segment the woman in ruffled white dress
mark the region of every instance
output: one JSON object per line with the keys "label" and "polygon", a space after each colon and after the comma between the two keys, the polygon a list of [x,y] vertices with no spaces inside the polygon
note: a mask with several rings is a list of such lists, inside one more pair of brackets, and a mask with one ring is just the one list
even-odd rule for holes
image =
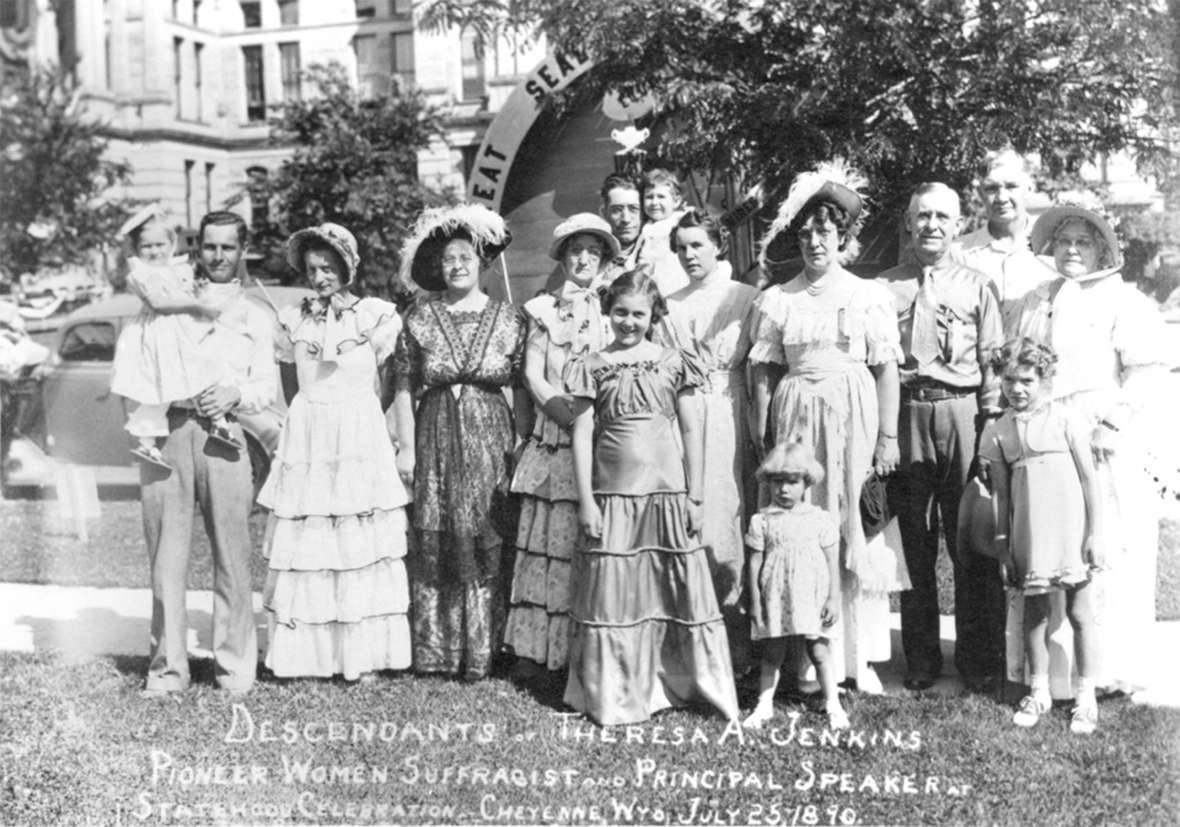
{"label": "woman in ruffled white dress", "polygon": [[406,669],[411,663],[408,584],[404,562],[407,524],[404,508],[409,498],[396,469],[396,453],[378,395],[378,369],[393,352],[402,325],[394,304],[375,298],[357,298],[347,289],[355,278],[358,260],[355,238],[344,228],[330,223],[296,232],[287,245],[291,265],[305,274],[317,296],[280,312],[277,348],[290,408],[270,474],[258,499],[271,513],[263,550],[270,566],[263,600],[268,616],[269,643],[265,663],[279,677],[342,675],[347,680],[364,679],[377,671]]}
{"label": "woman in ruffled white dress", "polygon": [[[1170,423],[1165,423],[1159,397],[1167,385],[1166,342],[1163,320],[1155,306],[1118,274],[1121,262],[1118,239],[1109,223],[1098,213],[1072,205],[1050,208],[1038,218],[1029,236],[1034,253],[1052,255],[1059,277],[1029,292],[1020,307],[1015,334],[1047,342],[1059,355],[1050,393],[1092,427],[1091,443],[1112,529],[1102,545],[1108,570],[1094,576],[1098,591],[1097,629],[1104,653],[1098,685],[1130,693],[1148,689],[1150,674],[1160,655],[1149,650],[1154,617],[1160,500],[1146,468],[1151,440],[1172,439]],[[1054,600],[1050,617],[1050,690],[1054,698],[1074,698],[1071,628],[1065,617],[1064,600]],[[1025,653],[1020,634],[1024,598],[1013,592],[1008,602],[1008,679],[1025,683]]]}
{"label": "woman in ruffled white dress", "polygon": [[566,667],[569,655],[569,566],[578,535],[578,503],[572,456],[570,427],[574,417],[575,402],[565,389],[562,374],[571,357],[600,350],[608,343],[607,324],[600,307],[601,270],[619,254],[619,246],[605,220],[591,213],[578,213],[556,226],[549,256],[561,263],[566,279],[559,289],[538,295],[523,305],[529,328],[524,360],[524,378],[536,411],[532,432],[522,447],[511,489],[522,496],[510,606],[504,642],[517,656],[516,675],[526,680],[544,667],[552,672]]}
{"label": "woman in ruffled white dress", "polygon": [[767,289],[756,302],[750,355],[757,432],[771,444],[798,439],[811,446],[825,471],[825,480],[808,491],[810,501],[840,518],[840,555],[843,603],[839,622],[830,633],[837,676],[853,678],[861,691],[881,693],[881,682],[870,664],[889,660],[891,648],[887,593],[910,587],[901,550],[876,539],[866,543],[859,507],[862,488],[871,471],[889,474],[897,464],[898,359],[902,358],[896,316],[886,290],[876,283],[858,277],[841,266],[856,257],[855,235],[864,204],[855,190],[843,183],[839,167],[826,171],[798,175],[763,244],[764,252],[774,245],[799,245],[805,271],[785,284]]}
{"label": "woman in ruffled white dress", "polygon": [[710,549],[710,562],[719,605],[724,616],[736,672],[746,663],[750,626],[741,605],[745,557],[744,528],[749,493],[746,489],[753,478],[753,451],[750,443],[749,406],[745,367],[753,305],[759,294],[757,288],[732,280],[732,267],[724,258],[727,251],[727,235],[719,219],[700,210],[688,209],[670,230],[670,237],[659,241],[673,248],[690,283],[667,297],[668,314],[655,331],[654,341],[695,354],[707,373],[708,383],[693,395],[700,409],[704,442],[704,478],[708,496],[704,498],[701,539]]}

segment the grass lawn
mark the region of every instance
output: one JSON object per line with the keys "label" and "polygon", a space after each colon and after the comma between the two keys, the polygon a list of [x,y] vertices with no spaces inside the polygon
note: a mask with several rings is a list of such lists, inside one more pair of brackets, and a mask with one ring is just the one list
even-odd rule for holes
{"label": "grass lawn", "polygon": [[436,678],[395,676],[368,685],[265,679],[244,699],[212,690],[209,662],[194,662],[196,685],[176,699],[146,701],[136,695],[146,665],[142,658],[107,658],[74,663],[41,654],[0,656],[0,823],[308,823],[1025,824],[1173,824],[1180,809],[1180,711],[1135,706],[1122,699],[1102,702],[1099,736],[1070,736],[1063,708],[1031,730],[1013,729],[1010,708],[985,697],[848,698],[854,731],[829,741],[820,716],[797,702],[781,699],[773,730],[743,737],[705,710],[670,711],[639,727],[601,730],[559,714],[561,686],[553,683],[526,691],[499,677],[471,685]]}

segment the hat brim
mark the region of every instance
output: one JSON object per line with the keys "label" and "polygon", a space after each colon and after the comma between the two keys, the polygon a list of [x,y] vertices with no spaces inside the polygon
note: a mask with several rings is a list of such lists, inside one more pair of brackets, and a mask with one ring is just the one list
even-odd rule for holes
{"label": "hat brim", "polygon": [[440,292],[446,288],[446,282],[442,272],[442,255],[447,243],[453,240],[460,239],[473,243],[481,260],[486,261],[496,258],[511,244],[511,233],[505,229],[503,242],[486,242],[481,245],[474,242],[473,235],[469,229],[463,226],[446,228],[440,227],[435,229],[420,242],[414,254],[410,269],[411,280],[423,290]]}
{"label": "hat brim", "polygon": [[1094,226],[1100,234],[1110,254],[1110,262],[1104,267],[1122,267],[1122,256],[1119,240],[1113,228],[1105,218],[1096,212],[1081,207],[1069,205],[1062,205],[1049,208],[1036,219],[1030,232],[1029,240],[1033,252],[1042,255],[1052,255],[1052,245],[1055,232],[1062,223],[1070,219],[1080,219]]}
{"label": "hat brim", "polygon": [[327,234],[317,227],[310,227],[298,231],[291,236],[287,243],[287,262],[298,273],[305,274],[305,256],[307,248],[311,242],[315,241],[335,251],[339,256],[346,269],[347,280],[343,283],[345,287],[355,281],[357,268],[353,260],[357,252],[348,249],[337,239]]}
{"label": "hat brim", "polygon": [[583,227],[574,230],[564,235],[554,238],[549,249],[549,256],[552,260],[561,261],[561,249],[567,240],[579,234],[587,234],[599,238],[606,246],[608,255],[604,262],[612,260],[620,255],[621,248],[617,239],[609,232],[597,228]]}
{"label": "hat brim", "polygon": [[764,244],[763,255],[765,262],[771,265],[783,263],[792,259],[799,258],[798,241],[788,230],[817,203],[828,203],[835,204],[848,215],[850,227],[854,227],[863,209],[863,200],[860,195],[850,188],[831,181],[825,181],[814,193],[807,197],[790,218],[783,230],[768,239]]}

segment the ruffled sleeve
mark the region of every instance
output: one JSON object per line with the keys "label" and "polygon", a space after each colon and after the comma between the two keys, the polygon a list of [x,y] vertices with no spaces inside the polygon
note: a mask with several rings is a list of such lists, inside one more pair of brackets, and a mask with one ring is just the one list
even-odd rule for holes
{"label": "ruffled sleeve", "polygon": [[782,287],[772,287],[761,294],[755,301],[750,326],[750,336],[751,348],[747,358],[754,363],[763,363],[786,364],[786,356],[783,346],[783,327],[785,323],[786,306],[782,299]]}
{"label": "ruffled sleeve", "polygon": [[127,278],[127,287],[131,292],[150,306],[154,304],[160,299],[192,299],[193,295],[190,288],[191,282],[191,270],[187,262],[182,261],[165,264],[148,264],[138,258],[134,257],[129,260],[129,268]]}
{"label": "ruffled sleeve", "polygon": [[1116,317],[1113,333],[1113,345],[1119,356],[1122,369],[1166,364],[1166,331],[1162,316],[1149,299],[1127,284],[1121,284],[1119,312]]}
{"label": "ruffled sleeve", "polygon": [[275,361],[283,363],[291,363],[295,362],[294,351],[294,332],[301,320],[301,311],[298,305],[283,307],[277,315],[274,330]]}
{"label": "ruffled sleeve", "polygon": [[1001,463],[1005,461],[1001,445],[1001,431],[1009,427],[1011,414],[1006,413],[986,426],[981,437],[978,453],[980,459],[985,462],[992,463]]}
{"label": "ruffled sleeve", "polygon": [[709,382],[704,362],[693,352],[686,350],[676,350],[672,352],[678,354],[680,365],[677,373],[676,388],[678,393],[704,386]]}
{"label": "ruffled sleeve", "polygon": [[764,515],[760,512],[756,512],[751,518],[744,540],[746,546],[756,552],[760,552],[764,551],[765,545],[765,532]]}
{"label": "ruffled sleeve", "polygon": [[394,353],[402,326],[401,319],[394,304],[378,298],[365,298],[359,302],[356,309],[357,315],[358,332],[362,338],[366,339],[374,350],[378,363],[382,363]]}
{"label": "ruffled sleeve", "polygon": [[890,362],[904,362],[904,355],[901,348],[898,320],[891,296],[884,286],[872,281],[865,281],[861,287],[865,292],[865,306],[864,310],[865,328],[866,363],[871,366],[884,364]]}
{"label": "ruffled sleeve", "polygon": [[597,381],[590,361],[597,358],[592,354],[574,357],[567,363],[563,371],[563,380],[567,393],[576,397],[595,399],[597,395]]}

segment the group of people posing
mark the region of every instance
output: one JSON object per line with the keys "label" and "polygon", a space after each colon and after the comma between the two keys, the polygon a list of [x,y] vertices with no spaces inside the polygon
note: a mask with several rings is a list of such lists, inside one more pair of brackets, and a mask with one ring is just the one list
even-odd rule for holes
{"label": "group of people posing", "polygon": [[[744,724],[756,728],[772,717],[779,678],[819,681],[829,727],[849,726],[837,687],[881,692],[873,664],[890,659],[889,593],[900,592],[907,689],[927,690],[943,672],[935,566],[942,534],[955,571],[956,668],[969,689],[989,692],[1005,677],[1030,687],[1013,720],[1028,727],[1050,710],[1052,697],[1073,697],[1072,730],[1094,731],[1097,688],[1139,689],[1135,652],[1153,618],[1157,526],[1141,450],[1154,382],[1166,370],[1159,313],[1118,275],[1119,241],[1102,215],[1076,207],[1053,207],[1032,223],[1024,206],[1032,182],[1017,154],[991,155],[980,177],[989,225],[961,238],[960,195],[941,183],[917,186],[907,206],[904,262],[871,280],[849,272],[866,212],[860,183],[836,164],[798,175],[761,245],[763,252],[797,249],[803,273],[762,290],[734,279],[721,219],[684,204],[674,175],[655,169],[641,181],[608,176],[601,214],[577,213],[557,224],[550,249],[561,283],[517,307],[485,294],[480,276],[512,240],[503,218],[477,204],[425,210],[403,250],[401,276],[420,296],[404,315],[383,299],[357,297],[358,246],[347,229],[330,223],[296,232],[286,250],[315,295],[271,317],[244,297],[238,275],[246,228],[236,214],[212,213],[201,222],[196,270],[169,261],[175,237],[158,215],[137,216],[126,229],[137,252],[130,281],[146,309],[119,341],[113,389],[135,402],[128,426],[142,462],[144,522],[154,590],[149,697],[188,685],[183,586],[195,500],[200,502],[215,556],[213,652],[220,686],[246,692],[254,682],[257,652],[248,574],[251,480],[237,416],[266,406],[280,381],[290,409],[259,503],[267,510],[266,665],[277,677],[318,676],[367,681],[384,669],[484,678],[502,651],[515,656],[518,679],[566,671],[564,702],[603,725],[641,722],[663,708],[704,702],[737,719],[736,679],[760,656],[759,699]],[[987,480],[995,504],[983,543],[961,541],[959,502],[970,475]]]}

